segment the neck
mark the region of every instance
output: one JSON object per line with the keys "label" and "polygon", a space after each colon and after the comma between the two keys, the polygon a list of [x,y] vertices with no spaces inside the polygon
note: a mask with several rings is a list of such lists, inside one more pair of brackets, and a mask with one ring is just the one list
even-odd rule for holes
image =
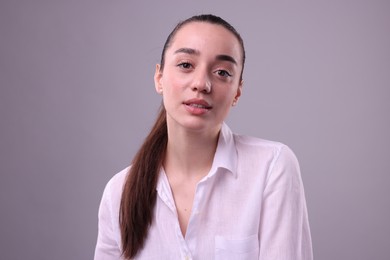
{"label": "neck", "polygon": [[194,132],[183,129],[170,129],[168,126],[168,140],[166,156],[164,164],[165,171],[169,175],[181,175],[182,177],[197,178],[197,179],[201,178],[207,174],[211,167],[216,149],[218,140],[219,130],[210,133],[200,132]]}

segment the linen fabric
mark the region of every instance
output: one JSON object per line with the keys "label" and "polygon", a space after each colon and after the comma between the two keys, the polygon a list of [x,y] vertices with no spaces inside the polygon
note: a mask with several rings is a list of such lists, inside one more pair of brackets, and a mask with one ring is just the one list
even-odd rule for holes
{"label": "linen fabric", "polygon": [[[233,134],[227,125],[223,124],[219,137],[218,144],[210,171],[197,185],[190,218],[185,236],[181,233],[174,201],[168,180],[163,168],[160,172],[157,187],[158,194],[154,211],[154,216],[144,248],[138,253],[135,259],[216,259],[307,260],[313,259],[311,238],[304,190],[298,162],[292,150],[283,144],[252,137]],[[126,168],[114,176],[106,185],[99,209],[98,237],[95,252],[95,260],[114,260],[121,259],[121,241],[119,225],[119,210],[123,184],[130,168]]]}

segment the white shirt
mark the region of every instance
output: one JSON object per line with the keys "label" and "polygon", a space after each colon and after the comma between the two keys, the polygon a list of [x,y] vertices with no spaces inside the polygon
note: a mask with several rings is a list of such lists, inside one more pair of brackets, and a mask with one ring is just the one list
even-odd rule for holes
{"label": "white shirt", "polygon": [[[213,163],[210,172],[197,184],[192,210],[185,237],[181,233],[174,201],[168,180],[162,168],[160,172],[157,187],[158,194],[154,211],[154,217],[144,247],[134,259],[215,259],[308,260],[313,259],[311,238],[303,186],[298,162],[292,151],[285,145],[252,137],[235,135],[224,123],[222,127]],[[121,259],[121,241],[119,225],[119,209],[123,184],[129,169],[127,168],[115,175],[108,183],[104,191],[99,210],[99,230],[94,260],[112,260]]]}

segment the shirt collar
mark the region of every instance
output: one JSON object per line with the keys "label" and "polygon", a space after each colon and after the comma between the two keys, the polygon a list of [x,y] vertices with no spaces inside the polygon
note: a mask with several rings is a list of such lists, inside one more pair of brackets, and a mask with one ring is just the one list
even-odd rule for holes
{"label": "shirt collar", "polygon": [[[236,179],[237,175],[237,162],[238,158],[234,140],[234,136],[232,132],[225,122],[223,123],[219,134],[218,142],[211,169],[209,173],[205,178],[208,178],[214,175],[218,170],[220,168],[226,169],[228,173],[229,171]],[[163,167],[160,169],[157,186],[157,190],[161,196],[162,191],[166,191],[167,194],[169,194],[168,190],[170,189]]]}
{"label": "shirt collar", "polygon": [[236,177],[237,173],[236,168],[237,170],[237,151],[235,146],[234,137],[232,132],[225,122],[223,123],[220,131],[219,138],[216,151],[211,169],[209,175],[210,176],[214,175],[217,172],[218,168],[223,168],[227,170],[231,173]]}

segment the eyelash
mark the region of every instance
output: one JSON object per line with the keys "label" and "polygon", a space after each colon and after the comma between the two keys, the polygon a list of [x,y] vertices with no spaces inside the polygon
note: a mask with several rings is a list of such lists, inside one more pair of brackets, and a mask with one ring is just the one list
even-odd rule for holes
{"label": "eyelash", "polygon": [[192,68],[192,64],[188,62],[182,62],[177,65],[177,66],[183,69],[190,69],[191,66]]}
{"label": "eyelash", "polygon": [[[222,70],[222,69],[220,70],[216,70],[216,73],[220,76],[225,78],[230,77],[233,75],[226,70]],[[182,62],[177,65],[179,68],[187,70],[194,66],[189,62]]]}
{"label": "eyelash", "polygon": [[[217,74],[220,76],[225,77],[230,77],[233,75],[228,72],[229,71],[223,70],[217,70]],[[221,73],[223,74],[225,75],[221,75]]]}

